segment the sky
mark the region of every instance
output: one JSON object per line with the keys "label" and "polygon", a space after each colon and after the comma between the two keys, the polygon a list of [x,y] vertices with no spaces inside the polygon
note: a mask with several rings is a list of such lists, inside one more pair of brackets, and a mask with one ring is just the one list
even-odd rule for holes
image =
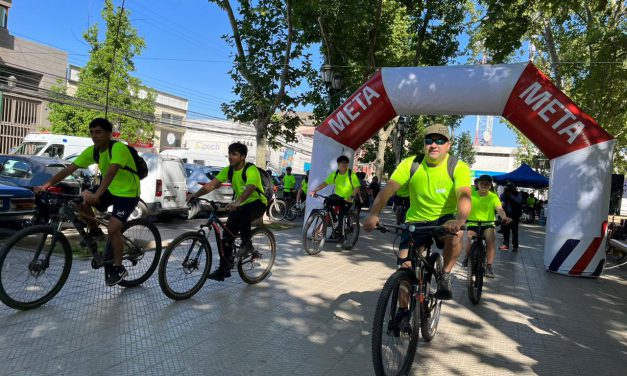
{"label": "sky", "polygon": [[[126,0],[125,7],[131,14],[131,22],[145,40],[147,48],[135,60],[137,72],[132,73],[149,87],[189,99],[189,118],[225,118],[220,108],[221,103],[235,99],[232,90],[232,82],[228,72],[232,67],[231,49],[220,36],[231,32],[226,14],[214,4],[210,4],[207,0]],[[31,0],[15,0],[9,13],[8,28],[12,35],[65,50],[70,64],[84,66],[88,60],[89,47],[81,36],[90,24],[98,23],[102,28],[104,24],[100,16],[103,5],[103,0],[57,0],[53,1]],[[498,117],[494,119],[493,137],[494,145],[516,147],[515,134],[501,123]],[[466,116],[456,134],[468,130],[474,138],[476,116]],[[121,5],[122,0],[114,0],[115,5]],[[46,56],[37,56],[39,60]]]}

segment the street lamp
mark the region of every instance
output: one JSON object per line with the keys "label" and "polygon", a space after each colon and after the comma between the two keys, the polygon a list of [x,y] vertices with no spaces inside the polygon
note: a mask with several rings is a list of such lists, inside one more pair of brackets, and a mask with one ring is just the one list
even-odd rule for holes
{"label": "street lamp", "polygon": [[343,76],[339,73],[333,72],[333,68],[330,64],[326,63],[321,67],[321,72],[322,80],[326,87],[327,88],[329,105],[329,114],[332,113],[335,107],[333,98],[335,91],[341,90],[343,83]]}
{"label": "street lamp", "polygon": [[396,133],[397,143],[395,152],[396,152],[395,158],[396,160],[396,165],[400,164],[402,150],[403,150],[405,136],[407,129],[409,125],[409,118],[405,116],[400,116],[398,120]]}

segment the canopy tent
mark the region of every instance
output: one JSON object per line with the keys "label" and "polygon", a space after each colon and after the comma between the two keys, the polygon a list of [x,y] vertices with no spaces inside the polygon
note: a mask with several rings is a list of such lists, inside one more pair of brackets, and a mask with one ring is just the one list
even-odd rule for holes
{"label": "canopy tent", "polygon": [[549,184],[549,179],[533,170],[529,165],[523,163],[520,167],[510,173],[494,176],[493,179],[496,183],[503,184],[509,181],[520,187],[537,188],[546,188]]}

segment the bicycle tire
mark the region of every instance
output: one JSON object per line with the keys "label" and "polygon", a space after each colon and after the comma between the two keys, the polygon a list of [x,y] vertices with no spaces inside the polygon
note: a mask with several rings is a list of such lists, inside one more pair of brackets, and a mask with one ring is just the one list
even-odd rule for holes
{"label": "bicycle tire", "polygon": [[[321,251],[326,239],[327,227],[324,214],[317,212],[311,214],[307,220],[303,233],[303,247],[307,254],[312,255],[316,255]],[[312,246],[308,246],[309,236],[311,236]],[[311,229],[311,235],[309,235]]]}
{"label": "bicycle tire", "polygon": [[[140,285],[150,278],[159,264],[162,248],[160,233],[154,224],[145,219],[138,218],[133,220],[126,222],[122,229],[122,233],[124,240],[123,264],[128,271],[128,275],[118,284],[123,287],[134,287]],[[145,258],[153,253],[152,260]]]}
{"label": "bicycle tire", "polygon": [[[19,265],[16,265],[17,261],[12,261],[13,256],[24,258],[24,261],[32,260],[32,246],[27,243],[34,241],[38,242],[39,246],[48,244],[41,244],[42,239],[45,243],[48,237],[54,234],[55,230],[48,225],[38,225],[26,228],[13,235],[7,242],[0,252],[0,300],[8,307],[19,310],[26,310],[38,307],[48,302],[61,290],[69,275],[72,264],[72,253],[70,245],[66,237],[61,232],[57,233],[58,238],[50,260],[54,259],[63,260],[64,264],[57,279],[51,289],[39,297],[30,299],[18,298],[11,287],[15,283],[8,284],[9,270],[15,271],[19,269]],[[41,288],[35,288],[41,276],[46,276],[50,266],[46,267],[43,273],[34,276],[31,270],[31,262],[28,262],[23,270],[26,278],[24,290],[30,293],[38,292]],[[61,257],[54,257],[55,251],[60,244]],[[21,241],[25,241],[24,245],[20,246]]]}
{"label": "bicycle tire", "polygon": [[[359,237],[360,229],[359,218],[357,214],[347,214],[345,217],[344,240],[342,245],[342,249],[349,250],[353,248],[357,242]],[[353,236],[352,240],[349,240],[349,235]]]}
{"label": "bicycle tire", "polygon": [[[243,281],[249,284],[256,284],[264,280],[270,272],[276,259],[276,241],[273,233],[267,228],[260,227],[254,229],[251,233],[251,239],[254,249],[251,254],[239,259],[238,264],[238,273]],[[268,260],[265,266],[262,260]],[[266,239],[262,243],[261,239],[262,237]],[[260,269],[257,265],[264,265]],[[259,273],[255,274],[258,269]]]}
{"label": "bicycle tire", "polygon": [[298,207],[297,209],[296,203],[289,208],[289,209],[286,214],[286,218],[287,220],[292,221],[298,216],[299,212]]}
{"label": "bicycle tire", "polygon": [[270,205],[268,213],[270,218],[274,221],[280,221],[284,219],[287,214],[287,211],[286,204],[283,200],[277,199],[275,199],[271,205]]}
{"label": "bicycle tire", "polygon": [[[159,265],[158,277],[160,288],[165,295],[174,300],[181,300],[190,298],[198,292],[203,286],[211,269],[212,259],[212,253],[210,244],[204,235],[198,232],[188,232],[180,235],[171,242],[165,250]],[[188,282],[192,273],[197,281],[192,280],[190,288],[179,288],[173,279],[167,277],[170,275],[174,276],[177,274],[181,275],[186,279],[182,282]],[[204,254],[206,262],[203,267],[198,267],[198,260],[194,260],[192,263],[185,265],[181,262],[185,260],[188,253],[192,255],[198,254],[199,258]],[[183,244],[188,241],[192,242],[187,251],[185,249],[187,245]],[[183,250],[183,255],[172,255],[179,250]],[[197,251],[193,247],[197,244],[201,246]],[[193,273],[196,271],[200,273]]]}
{"label": "bicycle tire", "polygon": [[[389,277],[380,293],[377,303],[373,320],[372,339],[372,355],[374,371],[376,375],[407,375],[413,363],[419,338],[419,324],[420,318],[418,313],[419,309],[410,309],[410,322],[411,332],[409,338],[406,332],[402,335],[390,330],[390,326],[396,324],[390,323],[389,319],[396,316],[397,295],[398,287],[401,283],[405,283],[409,288],[408,300],[410,304],[415,304],[416,300],[412,298],[413,296],[413,287],[416,280],[411,270],[402,268],[398,270]],[[402,361],[401,360],[397,366],[390,370],[385,363],[385,355],[393,350],[386,350],[390,347],[394,347],[396,341],[404,341],[403,346],[407,346],[407,351]],[[390,315],[386,314],[390,307]],[[397,359],[394,355],[392,358]]]}
{"label": "bicycle tire", "polygon": [[468,267],[467,274],[467,285],[469,300],[474,304],[478,304],[481,298],[483,281],[483,267],[481,259],[480,261],[481,254],[478,242],[474,240],[471,245]]}
{"label": "bicycle tire", "polygon": [[[425,298],[421,306],[421,331],[423,339],[428,342],[432,340],[436,334],[441,312],[442,301],[435,298],[435,294],[437,290],[437,276],[431,273],[426,273],[425,283],[423,293],[424,291]],[[429,255],[428,262],[437,271],[436,275],[441,275],[443,271],[443,258],[439,253],[434,252]]]}

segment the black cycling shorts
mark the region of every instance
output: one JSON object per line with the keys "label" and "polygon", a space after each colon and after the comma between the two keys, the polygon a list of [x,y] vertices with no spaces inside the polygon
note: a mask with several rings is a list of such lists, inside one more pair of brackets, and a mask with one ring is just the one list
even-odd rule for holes
{"label": "black cycling shorts", "polygon": [[[124,223],[126,221],[137,205],[139,201],[139,197],[122,197],[113,195],[109,190],[106,190],[100,198],[98,204],[94,206],[98,211],[105,212],[109,206],[113,206],[112,216],[118,219]],[[94,187],[89,190],[93,193],[97,192],[98,186]]]}
{"label": "black cycling shorts", "polygon": [[[479,234],[479,226],[478,226],[474,225],[476,226],[467,226],[467,230],[475,232],[477,234]],[[493,224],[491,225],[482,225],[481,228],[482,228],[482,232],[490,228],[495,228],[495,225]]]}
{"label": "black cycling shorts", "polygon": [[[411,233],[413,239],[415,244],[419,246],[429,243],[432,238],[432,232],[422,231],[424,232],[417,232]],[[416,225],[416,227],[425,226],[441,226],[446,222],[455,218],[453,214],[448,214],[441,217],[434,221],[424,222],[420,223],[420,225]],[[401,236],[401,240],[399,246],[399,250],[408,249],[409,245],[410,236],[410,232],[408,230],[404,230]],[[435,240],[437,248],[443,249],[444,245],[444,241],[437,238]]]}

